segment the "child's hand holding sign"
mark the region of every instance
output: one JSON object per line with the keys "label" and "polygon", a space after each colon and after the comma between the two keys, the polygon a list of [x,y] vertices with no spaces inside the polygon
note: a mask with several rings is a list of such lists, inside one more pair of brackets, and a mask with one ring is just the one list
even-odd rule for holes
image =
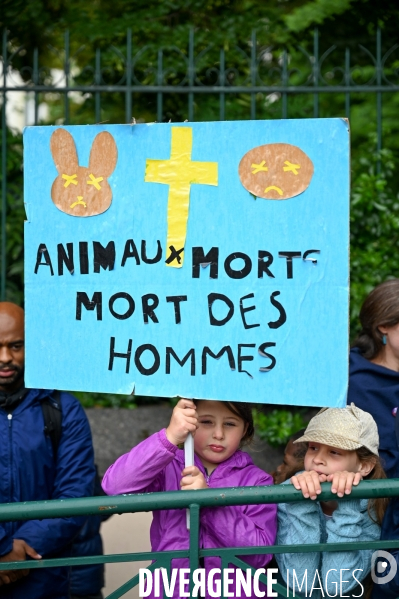
{"label": "child's hand holding sign", "polygon": [[166,430],[166,435],[169,441],[176,446],[184,443],[189,433],[195,434],[197,427],[197,417],[196,406],[191,400],[185,399],[180,399],[173,411],[169,425]]}

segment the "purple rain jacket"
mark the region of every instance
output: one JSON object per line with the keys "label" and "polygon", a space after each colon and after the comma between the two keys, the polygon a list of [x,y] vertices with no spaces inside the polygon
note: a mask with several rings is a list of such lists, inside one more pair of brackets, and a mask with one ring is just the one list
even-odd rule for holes
{"label": "purple rain jacket", "polygon": [[[175,491],[180,489],[181,474],[184,468],[184,452],[168,441],[165,428],[139,444],[109,467],[102,482],[103,489],[109,495],[150,492]],[[277,507],[274,503],[262,505],[228,506],[213,508],[202,508],[200,512],[200,548],[260,546],[274,545],[277,529]],[[254,465],[250,456],[245,452],[237,451],[227,460],[218,465],[211,475],[207,475],[199,458],[195,455],[195,464],[203,473],[210,488],[272,485],[273,481],[271,476]],[[186,524],[186,510],[163,510],[153,512],[153,519],[150,532],[152,551],[180,550],[189,548],[189,535]],[[241,558],[255,568],[265,568],[272,556],[268,555],[254,555]],[[204,558],[204,566],[207,574],[212,568],[221,568],[221,559],[213,556]],[[188,568],[188,559],[173,559],[171,568]],[[178,597],[178,583],[173,597]],[[235,584],[229,587],[230,591],[235,589]],[[261,590],[267,591],[265,587],[260,585]],[[254,590],[250,596],[255,598]]]}

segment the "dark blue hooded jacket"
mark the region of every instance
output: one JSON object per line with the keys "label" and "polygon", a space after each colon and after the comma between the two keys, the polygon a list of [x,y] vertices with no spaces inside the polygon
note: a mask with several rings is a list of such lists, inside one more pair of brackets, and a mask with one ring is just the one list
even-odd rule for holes
{"label": "dark blue hooded jacket", "polygon": [[[390,502],[386,511],[382,525],[381,534],[381,539],[386,540],[394,540],[398,539],[398,549],[390,550],[384,550],[392,554],[396,564],[392,566],[396,571],[391,574],[395,574],[391,580],[387,582],[382,582],[382,584],[374,584],[372,596],[372,599],[396,599],[399,595],[399,497],[395,497]],[[387,567],[379,574],[376,568],[376,576],[382,581],[387,579],[391,573],[392,565],[384,556]]]}
{"label": "dark blue hooded jacket", "polygon": [[[353,348],[350,353],[349,387],[348,392],[348,404],[354,402],[356,406],[371,414],[375,420],[378,428],[379,438],[379,452],[383,466],[388,478],[399,478],[399,449],[395,431],[396,419],[392,414],[392,410],[399,405],[399,373],[384,367],[372,363],[361,355],[358,348]],[[397,417],[399,420],[399,408]]]}
{"label": "dark blue hooded jacket", "polygon": [[[44,420],[40,401],[51,395],[52,391],[34,389],[29,391],[25,398],[9,415],[5,409],[0,409],[0,503],[31,501],[92,496],[95,472],[91,434],[86,416],[79,402],[68,393],[61,393],[62,417],[62,435],[55,459],[50,438],[44,434]],[[73,517],[0,523],[0,555],[4,555],[12,549],[13,538],[24,540],[44,558],[53,557],[67,557],[71,551],[71,543],[85,522],[85,517]],[[69,599],[69,568],[32,569],[26,578],[0,587],[0,597],[7,599]]]}
{"label": "dark blue hooded jacket", "polygon": [[[353,348],[350,353],[350,361],[348,403],[354,402],[356,406],[370,413],[376,421],[379,435],[379,454],[388,478],[399,478],[399,452],[397,435],[395,431],[399,431],[399,408],[396,418],[392,413],[393,409],[399,406],[399,373],[379,365],[374,364],[361,355],[358,348]],[[384,517],[381,532],[381,540],[398,539],[399,548],[399,498],[392,498]],[[399,596],[399,549],[390,551],[396,561],[398,571],[391,581],[383,584],[374,584],[372,599],[395,599]],[[377,577],[384,577],[392,570],[387,561],[388,567],[380,574],[376,571]]]}
{"label": "dark blue hooded jacket", "polygon": [[[104,585],[104,564],[91,564],[93,565],[77,566],[71,568],[71,579],[70,590],[72,595],[83,596],[91,596],[99,594]],[[103,555],[103,545],[100,530],[101,523],[111,516],[90,516],[76,538],[74,540],[72,548],[72,557],[82,557],[99,555]],[[94,486],[94,496],[106,495],[101,487],[101,482],[97,471]]]}

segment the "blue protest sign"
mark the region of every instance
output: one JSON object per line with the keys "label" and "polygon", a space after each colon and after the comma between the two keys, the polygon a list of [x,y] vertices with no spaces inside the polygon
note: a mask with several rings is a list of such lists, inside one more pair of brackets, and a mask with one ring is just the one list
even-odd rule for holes
{"label": "blue protest sign", "polygon": [[36,387],[163,396],[176,396],[300,405],[341,406],[345,404],[348,354],[349,142],[348,122],[340,118],[302,120],[55,127],[29,127],[24,132],[25,155],[24,160],[27,221],[25,227],[26,333],[26,385]]}

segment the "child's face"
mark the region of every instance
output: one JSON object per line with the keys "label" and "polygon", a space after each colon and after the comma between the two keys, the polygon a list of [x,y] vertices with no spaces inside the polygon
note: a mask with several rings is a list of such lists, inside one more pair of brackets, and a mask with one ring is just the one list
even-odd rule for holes
{"label": "child's face", "polygon": [[245,433],[247,427],[243,420],[228,409],[228,408],[223,402],[215,401],[200,401],[197,405],[198,426],[194,438],[194,443],[195,451],[209,475],[214,470],[219,463],[223,462],[233,455],[239,447],[241,440]]}
{"label": "child's face", "polygon": [[275,484],[280,484],[298,472],[298,471],[303,470],[303,458],[297,458],[294,453],[295,451],[295,446],[291,440],[287,445],[285,451],[283,461],[272,474]]}
{"label": "child's face", "polygon": [[336,448],[316,442],[309,442],[308,449],[304,459],[304,466],[306,471],[314,470],[319,474],[329,475],[339,471],[358,472],[362,472],[363,466],[359,459],[355,450],[345,450]]}

